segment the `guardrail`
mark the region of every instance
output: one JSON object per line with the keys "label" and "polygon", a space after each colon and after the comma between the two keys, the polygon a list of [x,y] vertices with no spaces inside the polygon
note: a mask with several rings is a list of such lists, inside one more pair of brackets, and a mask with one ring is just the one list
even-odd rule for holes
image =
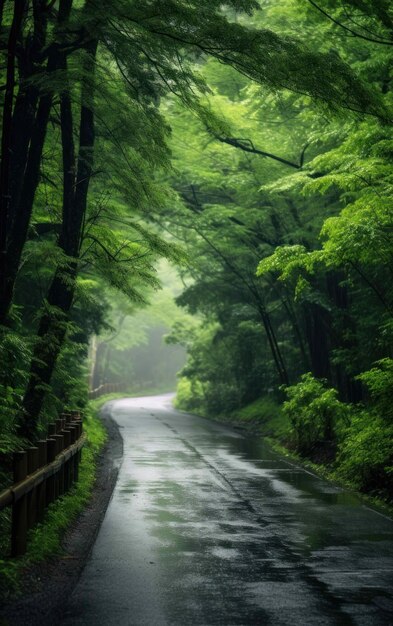
{"label": "guardrail", "polygon": [[113,393],[122,390],[125,386],[120,383],[104,383],[95,389],[90,391],[88,395],[89,399],[95,399],[109,393]]}
{"label": "guardrail", "polygon": [[11,544],[11,556],[19,556],[26,553],[28,530],[43,520],[46,507],[68,491],[73,484],[78,480],[82,448],[86,439],[83,429],[81,414],[77,411],[69,413],[63,413],[54,423],[49,426],[47,438],[36,442],[36,446],[13,454],[13,484],[0,493],[0,510],[12,505]]}

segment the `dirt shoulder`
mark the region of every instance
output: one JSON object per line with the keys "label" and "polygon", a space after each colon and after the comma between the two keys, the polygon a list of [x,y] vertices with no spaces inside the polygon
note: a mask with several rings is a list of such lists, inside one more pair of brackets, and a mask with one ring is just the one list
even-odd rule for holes
{"label": "dirt shoulder", "polygon": [[21,593],[11,602],[0,609],[0,626],[51,626],[61,620],[63,610],[77,582],[89,556],[109,502],[116,482],[123,453],[123,441],[118,427],[109,414],[109,403],[101,409],[101,418],[108,433],[108,439],[99,457],[97,465],[97,477],[92,497],[87,507],[65,534],[62,544],[63,551],[62,555],[32,566],[23,576],[21,584]]}

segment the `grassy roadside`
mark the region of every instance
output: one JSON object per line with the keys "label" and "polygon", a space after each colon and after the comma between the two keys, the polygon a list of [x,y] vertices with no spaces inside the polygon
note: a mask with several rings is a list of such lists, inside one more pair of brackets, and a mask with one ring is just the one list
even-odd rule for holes
{"label": "grassy roadside", "polygon": [[333,465],[329,465],[317,464],[289,449],[279,440],[268,436],[265,439],[274,451],[303,467],[309,470],[319,477],[326,479],[338,486],[352,492],[366,505],[389,517],[393,518],[393,505],[380,498],[377,496],[369,495],[359,492],[350,480],[345,480],[340,476],[338,476],[337,472]]}
{"label": "grassy roadside", "polygon": [[164,393],[168,393],[168,389],[158,388],[152,388],[141,391],[119,392],[104,395],[89,402],[85,410],[84,427],[87,437],[87,443],[83,450],[79,479],[78,483],[65,495],[50,506],[47,511],[44,521],[29,532],[27,553],[22,557],[16,559],[6,558],[1,555],[9,553],[9,543],[11,516],[11,508],[7,509],[0,514],[0,600],[5,600],[11,595],[17,592],[22,574],[32,565],[56,555],[61,554],[61,542],[65,532],[85,507],[90,498],[95,482],[97,457],[106,440],[106,430],[97,416],[100,409],[106,402],[126,397],[138,397],[142,395],[152,395]]}
{"label": "grassy roadside", "polygon": [[[0,558],[0,600],[4,600],[12,594],[17,592],[22,574],[29,566],[61,553],[61,541],[65,532],[78,515],[84,508],[89,500],[95,482],[97,457],[105,442],[107,435],[104,427],[97,417],[98,408],[108,400],[106,396],[89,403],[85,411],[84,426],[87,437],[87,443],[83,450],[78,483],[65,495],[49,506],[44,521],[30,531],[29,536],[27,553],[22,557],[16,559],[6,558]],[[10,517],[2,521],[9,531]],[[10,516],[10,508],[6,513]]]}
{"label": "grassy roadside", "polygon": [[289,419],[283,413],[279,404],[273,398],[265,397],[257,400],[249,405],[231,413],[217,416],[218,420],[238,426],[255,435],[263,437],[275,451],[311,471],[317,475],[333,482],[338,486],[354,492],[361,499],[364,504],[373,508],[386,515],[393,517],[393,505],[376,496],[363,494],[357,490],[355,485],[349,480],[343,479],[337,472],[337,468],[333,463],[329,464],[315,463],[291,449],[290,444],[291,425]]}

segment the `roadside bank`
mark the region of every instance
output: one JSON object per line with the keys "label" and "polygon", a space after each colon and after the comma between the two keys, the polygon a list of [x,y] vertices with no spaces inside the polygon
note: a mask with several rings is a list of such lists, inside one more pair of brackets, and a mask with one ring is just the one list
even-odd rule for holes
{"label": "roadside bank", "polygon": [[[92,548],[115,485],[123,451],[123,442],[117,425],[110,417],[105,405],[107,398],[102,396],[99,402],[92,403],[91,411],[97,414],[88,418],[93,422],[86,428],[90,440],[81,465],[81,479],[73,492],[58,501],[55,507],[49,509],[46,519],[34,532],[27,555],[15,563],[3,561],[2,605],[0,611],[0,626],[51,626],[58,621],[71,592],[77,582]],[[98,406],[104,406],[100,411],[100,419],[97,420]]]}

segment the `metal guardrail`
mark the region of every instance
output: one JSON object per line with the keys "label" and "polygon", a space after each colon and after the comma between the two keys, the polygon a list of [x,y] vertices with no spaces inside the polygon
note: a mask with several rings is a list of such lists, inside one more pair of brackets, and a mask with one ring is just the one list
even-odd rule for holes
{"label": "metal guardrail", "polygon": [[63,413],[59,419],[49,426],[47,438],[39,441],[31,448],[13,454],[13,484],[8,488],[0,492],[0,510],[12,505],[11,552],[11,556],[20,556],[26,552],[28,530],[43,520],[46,507],[69,490],[72,485],[78,480],[82,448],[86,440],[84,432],[80,412],[75,411],[71,413]]}

